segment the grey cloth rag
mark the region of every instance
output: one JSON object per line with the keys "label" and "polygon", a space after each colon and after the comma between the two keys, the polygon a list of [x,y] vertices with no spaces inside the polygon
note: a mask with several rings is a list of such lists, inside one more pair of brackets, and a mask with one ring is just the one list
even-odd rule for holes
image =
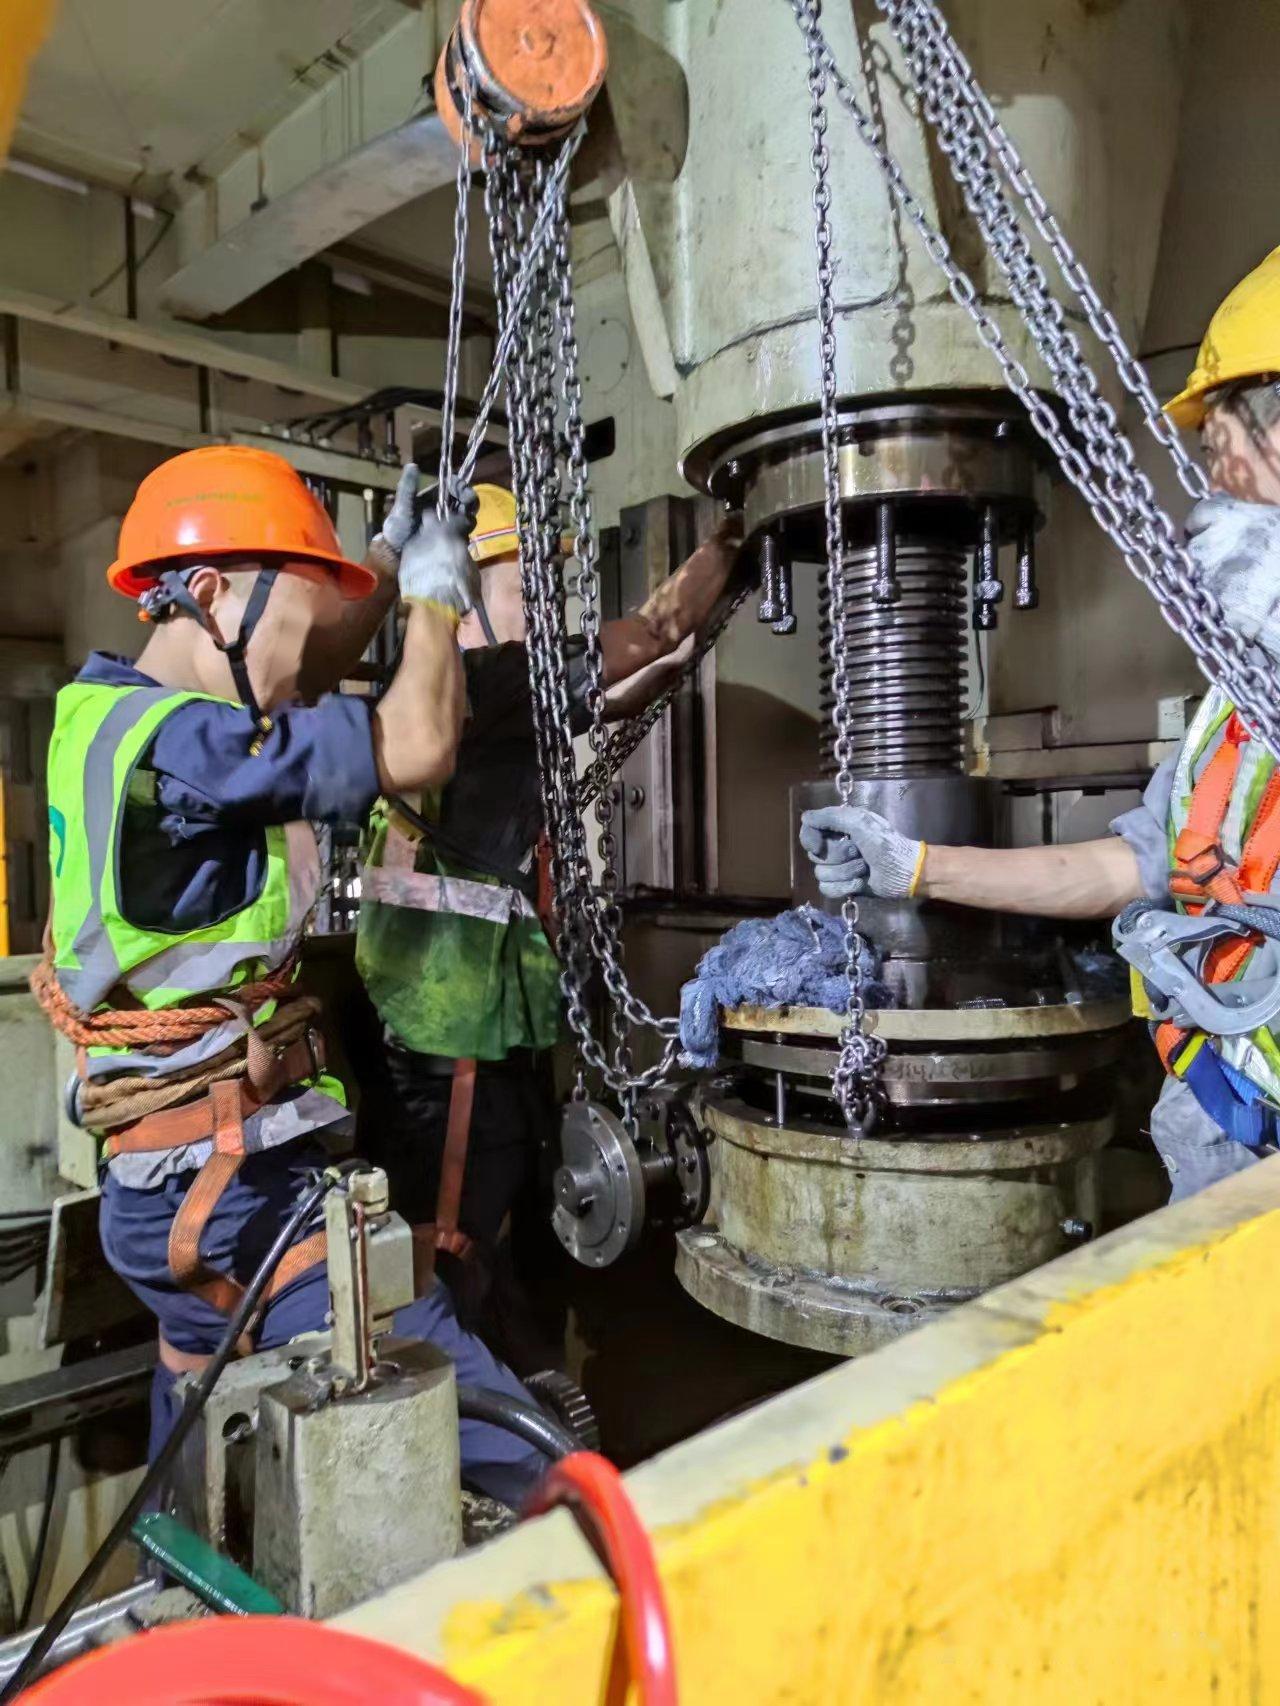
{"label": "grey cloth rag", "polygon": [[[844,925],[841,919],[807,905],[772,918],[746,920],[734,926],[700,961],[694,976],[681,990],[680,1041],[690,1066],[712,1068],[718,1061],[719,1009],[746,1004],[768,1006],[814,1006],[842,1012],[847,1004]],[[881,961],[873,946],[860,936],[859,963],[864,979],[864,1000],[869,1009],[892,1006],[891,994],[880,979]]]}

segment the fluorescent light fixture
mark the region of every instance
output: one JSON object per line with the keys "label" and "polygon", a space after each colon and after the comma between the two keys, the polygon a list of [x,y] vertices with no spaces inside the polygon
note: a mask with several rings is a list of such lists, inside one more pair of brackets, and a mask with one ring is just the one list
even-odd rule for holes
{"label": "fluorescent light fixture", "polygon": [[7,163],[7,169],[14,173],[45,184],[84,196],[89,194],[89,185],[83,181],[28,161],[10,157]]}
{"label": "fluorescent light fixture", "polygon": [[351,293],[366,297],[373,296],[373,290],[369,280],[359,273],[331,265],[331,277],[334,285]]}

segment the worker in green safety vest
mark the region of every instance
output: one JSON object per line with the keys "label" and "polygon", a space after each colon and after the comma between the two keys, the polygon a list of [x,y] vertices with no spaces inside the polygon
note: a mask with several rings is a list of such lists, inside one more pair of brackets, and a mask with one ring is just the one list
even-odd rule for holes
{"label": "worker in green safety vest", "polygon": [[[530,702],[514,496],[504,488],[482,484],[470,549],[481,570],[481,598],[459,627],[467,690],[467,713],[454,779],[411,800],[378,802],[368,831],[357,942],[357,964],[383,1024],[391,1095],[362,1132],[362,1148],[389,1172],[395,1205],[417,1226],[424,1261],[438,1260],[464,1297],[483,1290],[507,1215],[536,1195],[539,1150],[554,1130],[555,1109],[547,1053],[560,1035],[559,969],[539,897],[540,782]],[[667,686],[723,593],[737,555],[737,540],[726,524],[706,542],[635,612],[601,625],[600,640],[610,717],[633,715]],[[585,729],[585,678],[580,657],[569,659],[572,707]],[[516,1215],[536,1238],[540,1215]]]}
{"label": "worker in green safety vest", "polygon": [[[152,1451],[158,1450],[181,1410],[180,1376],[205,1370],[254,1275],[321,1168],[350,1145],[344,1086],[325,1068],[321,1004],[300,977],[300,950],[321,877],[314,823],[364,819],[378,794],[443,783],[453,770],[462,723],[464,682],[455,637],[476,581],[463,515],[415,517],[416,467],[405,468],[395,502],[363,564],[346,559],[328,514],[285,460],[253,447],[210,445],[164,461],[142,484],[124,520],[108,584],[138,604],[150,633],[138,662],[96,652],[59,696],[48,761],[52,906],[44,958],[31,983],[50,1020],[78,1049],[67,1114],[103,1141],[100,1238],[107,1261],[157,1319],[160,1352],[152,1392]],[[323,1328],[330,1309],[322,1213],[277,1258],[238,1349],[270,1348]],[[447,1286],[434,1280],[394,1317],[396,1334],[430,1341],[454,1361],[460,1382],[527,1398],[515,1376],[459,1324]],[[546,1466],[543,1454],[506,1430],[468,1418],[460,1424],[461,1462],[468,1486],[515,1505]],[[406,608],[404,645],[394,679],[380,701],[326,692],[355,661],[398,594]]]}

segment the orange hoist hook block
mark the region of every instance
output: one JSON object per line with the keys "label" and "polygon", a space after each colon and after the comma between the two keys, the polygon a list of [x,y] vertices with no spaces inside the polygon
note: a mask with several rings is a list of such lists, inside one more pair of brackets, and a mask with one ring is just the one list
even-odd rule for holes
{"label": "orange hoist hook block", "polygon": [[479,163],[480,139],[492,128],[508,142],[534,147],[561,139],[588,109],[603,83],[607,68],[607,43],[601,21],[587,0],[466,0],[437,64],[434,84],[437,109],[454,142],[462,143],[464,83],[471,85],[474,159]]}

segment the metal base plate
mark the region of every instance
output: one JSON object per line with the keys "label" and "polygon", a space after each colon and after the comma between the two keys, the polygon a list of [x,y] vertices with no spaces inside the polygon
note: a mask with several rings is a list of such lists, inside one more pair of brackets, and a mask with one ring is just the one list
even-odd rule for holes
{"label": "metal base plate", "polygon": [[684,1289],[705,1308],[737,1326],[780,1342],[844,1356],[866,1353],[941,1315],[976,1292],[941,1298],[920,1294],[890,1295],[861,1290],[845,1282],[747,1259],[729,1245],[715,1228],[704,1225],[677,1234],[676,1274]]}
{"label": "metal base plate", "polygon": [[[974,1042],[1088,1034],[1125,1026],[1133,1016],[1130,1004],[1123,996],[1043,1006],[957,1009],[889,1009],[867,1011],[863,1029],[890,1042]],[[798,1007],[768,1008],[744,1005],[723,1010],[721,1022],[728,1029],[781,1037],[799,1036],[840,1037],[846,1022],[843,1014],[824,1008]]]}

